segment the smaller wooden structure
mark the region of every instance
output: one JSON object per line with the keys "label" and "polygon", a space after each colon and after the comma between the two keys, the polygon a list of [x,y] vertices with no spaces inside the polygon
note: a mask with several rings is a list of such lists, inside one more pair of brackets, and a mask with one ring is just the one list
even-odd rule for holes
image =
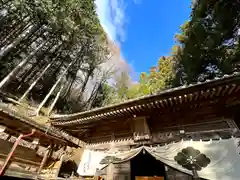
{"label": "smaller wooden structure", "polygon": [[54,127],[50,126],[50,124],[46,125],[38,123],[31,118],[31,110],[20,113],[18,107],[9,102],[4,102],[4,99],[0,104],[0,165],[1,175],[26,179],[55,179],[58,177],[60,168],[63,161],[68,159],[79,148],[84,146],[84,143],[76,138]]}

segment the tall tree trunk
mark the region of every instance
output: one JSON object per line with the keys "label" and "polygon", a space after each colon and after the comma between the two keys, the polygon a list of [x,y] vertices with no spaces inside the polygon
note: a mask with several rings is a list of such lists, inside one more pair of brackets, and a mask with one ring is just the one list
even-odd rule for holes
{"label": "tall tree trunk", "polygon": [[23,21],[23,22],[16,23],[18,24],[15,26],[14,25],[14,29],[9,32],[6,37],[1,37],[1,41],[0,46],[2,46],[7,43],[12,36],[16,36],[16,34],[18,34],[23,26],[23,25],[21,24],[26,21],[28,23],[29,23],[30,17],[26,17]]}
{"label": "tall tree trunk", "polygon": [[76,75],[75,77],[71,79],[71,80],[67,86],[67,89],[66,87],[67,91],[66,89],[64,93],[62,96],[64,99],[71,91],[71,89],[76,79]]}
{"label": "tall tree trunk", "polygon": [[82,92],[85,90],[87,83],[88,82],[90,77],[92,74],[94,70],[92,69],[90,69],[87,74],[87,76],[84,81],[84,83],[81,89]]}
{"label": "tall tree trunk", "polygon": [[84,80],[83,84],[80,91],[81,94],[79,95],[78,100],[81,100],[84,93],[84,91],[86,87],[88,81],[90,77],[92,72],[94,71],[90,70],[87,72],[87,75]]}
{"label": "tall tree trunk", "polygon": [[0,62],[4,56],[5,57],[13,48],[15,48],[22,40],[26,39],[40,27],[36,25],[32,25],[28,27],[27,30],[26,30],[21,34],[19,36],[15,41],[5,47],[1,48],[0,53]]}
{"label": "tall tree trunk", "polygon": [[71,67],[74,62],[75,64],[76,59],[70,63],[69,64],[67,67],[61,75],[56,82],[52,87],[49,92],[45,97],[43,101],[42,101],[38,107],[37,111],[36,112],[37,116],[39,113],[39,112],[43,106],[47,101],[57,86],[61,81],[67,72],[70,67]]}
{"label": "tall tree trunk", "polygon": [[60,96],[62,91],[64,87],[63,83],[55,98],[48,111],[47,114],[49,116],[53,109]]}
{"label": "tall tree trunk", "polygon": [[77,77],[77,73],[79,71],[76,71],[76,74],[75,72],[74,76],[69,83],[67,89],[62,96],[64,98],[70,94],[71,92],[72,87]]}
{"label": "tall tree trunk", "polygon": [[[19,90],[25,83],[30,82],[31,82],[32,78],[36,79],[35,76],[37,74],[37,79],[39,75],[35,72],[39,70],[39,68],[41,69],[45,67],[46,63],[46,62],[50,62],[51,65],[54,61],[55,61],[58,56],[57,57],[56,52],[60,49],[62,48],[58,48],[61,46],[61,42],[57,44],[59,45],[49,45],[49,46],[46,51],[42,52],[45,56],[43,62],[41,59],[40,61],[36,60],[36,61],[33,65],[33,67],[29,68],[25,74],[22,78],[20,84],[17,89]],[[50,57],[54,57],[55,58],[50,58]],[[45,54],[48,53],[47,55]]]}
{"label": "tall tree trunk", "polygon": [[[31,53],[30,51],[28,54],[28,50],[32,43],[36,42],[38,38],[39,39],[40,38],[43,32],[41,31],[43,31],[41,27],[39,30],[38,30],[34,33],[28,37],[27,41],[21,43],[19,47],[18,45],[18,47],[13,49],[10,54],[10,55],[7,56],[7,59],[9,56],[11,60],[12,57],[12,60],[14,56],[17,55],[22,54],[20,53],[25,53],[27,56],[30,52]],[[34,51],[33,49],[32,51]]]}
{"label": "tall tree trunk", "polygon": [[47,41],[45,41],[36,48],[35,51],[34,51],[27,57],[18,65],[0,82],[0,89],[4,87],[2,86],[5,86],[7,83],[8,82],[14,77],[15,77],[18,72],[32,57],[44,46]]}
{"label": "tall tree trunk", "polygon": [[25,83],[30,82],[28,81],[27,81],[29,77],[32,78],[33,78],[42,67],[46,67],[44,65],[39,67],[39,62],[36,62],[30,65],[32,66],[25,70],[24,71],[19,79],[19,81],[20,81],[18,85],[17,90],[20,90]]}
{"label": "tall tree trunk", "polygon": [[53,63],[52,61],[51,63],[46,66],[45,68],[40,74],[37,78],[29,87],[23,95],[19,100],[19,102],[20,102],[25,99],[28,95],[29,93],[37,83],[43,76],[45,73],[50,67]]}
{"label": "tall tree trunk", "polygon": [[85,110],[90,110],[92,106],[94,100],[96,99],[97,93],[101,84],[97,84],[97,82],[94,86],[94,87],[89,98],[86,103],[87,109]]}
{"label": "tall tree trunk", "polygon": [[[78,58],[76,58],[70,63],[69,64],[65,70],[60,76],[58,80],[56,82],[52,87],[49,92],[45,97],[43,101],[42,101],[38,107],[37,111],[36,109],[36,113],[38,116],[39,112],[44,105],[47,101],[57,86],[61,81],[71,66],[76,62]],[[84,50],[85,46],[86,45],[83,45],[80,51],[77,56],[78,57],[82,57],[82,54]]]}

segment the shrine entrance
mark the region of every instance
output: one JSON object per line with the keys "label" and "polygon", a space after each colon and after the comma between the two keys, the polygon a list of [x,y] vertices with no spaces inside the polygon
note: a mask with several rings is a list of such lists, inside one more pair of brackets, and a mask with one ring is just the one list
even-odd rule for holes
{"label": "shrine entrance", "polygon": [[130,161],[131,169],[131,180],[151,180],[165,180],[165,168],[163,163],[157,160],[152,156],[144,150],[140,153]]}

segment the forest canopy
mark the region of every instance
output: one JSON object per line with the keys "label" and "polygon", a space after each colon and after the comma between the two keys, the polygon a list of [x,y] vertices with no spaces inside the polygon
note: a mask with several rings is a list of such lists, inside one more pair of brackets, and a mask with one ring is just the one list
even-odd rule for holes
{"label": "forest canopy", "polygon": [[93,0],[43,0],[39,1],[35,0],[2,0],[0,6],[0,74],[1,81],[0,86],[1,91],[10,95],[16,100],[22,103],[26,103],[37,108],[37,113],[46,108],[48,115],[54,108],[57,112],[70,113],[89,109],[103,105],[105,93],[103,92],[110,74],[111,69],[105,69],[101,68],[101,64],[105,63],[111,56],[108,47],[108,42],[107,37],[101,26],[96,12],[96,8]]}
{"label": "forest canopy", "polygon": [[[119,95],[121,100],[123,98],[128,99],[135,98],[149,94],[156,93],[165,89],[166,89],[189,84],[193,84],[208,79],[212,79],[216,77],[220,77],[226,74],[231,74],[236,71],[240,70],[240,22],[240,4],[238,0],[194,0],[192,4],[192,10],[188,21],[184,22],[179,31],[175,36],[175,42],[168,56],[161,56],[157,62],[157,65],[150,68],[149,72],[142,72],[139,78],[139,82],[127,88],[121,79],[122,87]],[[125,93],[125,97],[121,95]]]}

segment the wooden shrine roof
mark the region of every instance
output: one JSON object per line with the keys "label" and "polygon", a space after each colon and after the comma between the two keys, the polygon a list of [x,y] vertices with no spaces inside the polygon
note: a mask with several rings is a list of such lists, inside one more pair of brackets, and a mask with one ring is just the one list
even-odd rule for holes
{"label": "wooden shrine roof", "polygon": [[183,104],[191,105],[195,101],[201,101],[207,103],[211,103],[211,99],[222,97],[222,98],[226,95],[233,95],[234,101],[235,102],[240,99],[236,99],[237,97],[237,93],[240,89],[240,73],[235,73],[231,75],[226,75],[221,78],[216,78],[212,80],[208,80],[204,82],[199,82],[195,84],[191,84],[187,86],[183,86],[165,90],[153,95],[150,95],[128,101],[114,105],[109,106],[95,109],[88,111],[73,114],[69,115],[54,115],[50,118],[53,125],[61,127],[75,127],[94,122],[98,123],[97,122],[108,119],[115,119],[119,117],[134,117],[144,115],[148,111],[159,111],[164,110],[167,108],[173,108]]}
{"label": "wooden shrine roof", "polygon": [[[122,139],[133,138],[133,122],[135,118],[147,117],[147,123],[151,132],[157,136],[162,136],[161,142],[167,142],[170,138],[164,139],[169,133],[173,135],[175,132],[174,140],[179,137],[179,130],[183,128],[190,134],[197,132],[207,133],[210,138],[214,136],[229,136],[236,129],[236,125],[232,125],[233,114],[233,110],[240,102],[240,73],[236,73],[231,75],[225,75],[224,77],[199,83],[166,90],[159,93],[131,100],[118,104],[100,108],[84,112],[68,115],[55,115],[51,117],[51,123],[55,126],[80,139],[88,143],[102,142],[109,141],[112,139]],[[215,135],[221,131],[221,135]]]}
{"label": "wooden shrine roof", "polygon": [[9,132],[17,135],[21,133],[30,133],[32,129],[36,129],[36,133],[31,137],[32,139],[36,137],[46,141],[46,144],[53,143],[59,144],[63,144],[77,147],[79,146],[83,147],[85,145],[84,142],[79,140],[78,138],[74,137],[59,129],[50,125],[41,124],[32,119],[31,118],[27,111],[25,116],[24,114],[18,112],[18,110],[9,105],[4,103],[0,103],[0,125],[7,127],[7,131],[11,131]]}

